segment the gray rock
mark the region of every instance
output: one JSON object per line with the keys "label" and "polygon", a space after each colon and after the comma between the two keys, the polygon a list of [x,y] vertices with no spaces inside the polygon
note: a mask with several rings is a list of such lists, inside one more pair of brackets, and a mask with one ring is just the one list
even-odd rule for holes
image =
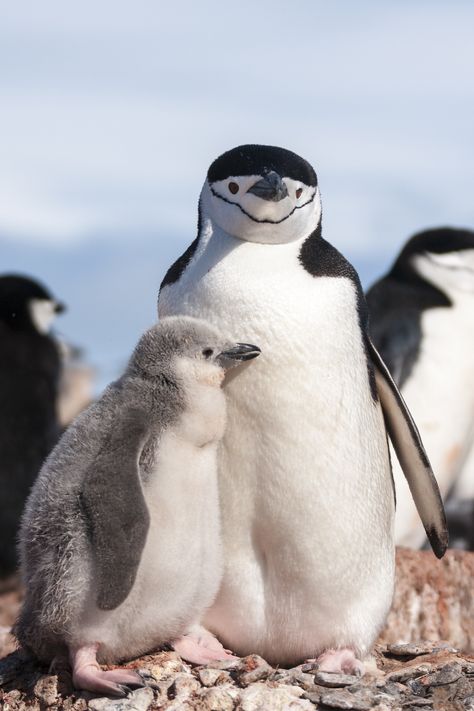
{"label": "gray rock", "polygon": [[474,694],[464,698],[462,702],[465,711],[474,711]]}
{"label": "gray rock", "polygon": [[88,708],[94,711],[147,711],[153,703],[154,696],[152,689],[145,687],[131,692],[126,698],[114,699],[107,697],[92,698],[88,703]]}
{"label": "gray rock", "polygon": [[280,669],[273,672],[268,678],[269,681],[282,683],[290,685],[296,685],[307,691],[317,691],[318,688],[315,684],[313,675],[302,671],[302,666],[301,666],[290,669]]}
{"label": "gray rock", "polygon": [[64,702],[62,706],[62,711],[87,711],[88,707],[87,701],[83,698],[76,699],[72,697],[64,698]]}
{"label": "gray rock", "polygon": [[249,655],[249,656],[242,658],[238,667],[235,672],[236,677],[240,685],[245,687],[256,682],[267,678],[275,671],[264,659],[257,655]]}
{"label": "gray rock", "polygon": [[234,660],[231,659],[229,660],[213,661],[208,664],[209,669],[210,668],[224,670],[233,670],[238,668],[242,663],[242,658],[238,658]]}
{"label": "gray rock", "polygon": [[239,707],[239,711],[266,711],[271,709],[271,711],[314,711],[314,707],[312,703],[305,698],[300,698],[303,692],[299,687],[286,685],[271,686],[260,682],[252,685],[243,691]]}
{"label": "gray rock", "polygon": [[146,667],[156,680],[167,679],[174,677],[178,673],[186,673],[191,675],[191,667],[180,659],[182,658],[174,652],[165,652],[154,657]]}
{"label": "gray rock", "polygon": [[420,698],[415,696],[413,696],[404,700],[401,705],[404,710],[408,708],[416,708],[420,710],[424,708],[431,707],[433,706],[433,699]]}
{"label": "gray rock", "polygon": [[176,700],[186,701],[193,695],[200,690],[201,686],[198,680],[191,675],[186,673],[178,673],[175,677],[168,689],[168,696],[171,700],[178,699]]}
{"label": "gray rock", "polygon": [[456,682],[462,675],[462,665],[456,662],[452,662],[443,666],[439,669],[433,672],[423,676],[417,680],[418,684],[427,687],[432,687],[441,686]]}
{"label": "gray rock", "polygon": [[201,701],[199,708],[203,711],[233,711],[235,704],[239,697],[239,693],[237,689],[229,685],[224,686],[218,686],[207,689],[200,695]]}
{"label": "gray rock", "polygon": [[404,683],[411,679],[414,679],[420,677],[433,671],[433,664],[429,663],[421,663],[417,665],[410,665],[388,674],[386,678],[390,682],[399,682]]}
{"label": "gray rock", "polygon": [[314,678],[315,683],[322,686],[334,688],[351,686],[359,681],[358,677],[351,675],[342,674],[320,671],[316,671]]}
{"label": "gray rock", "polygon": [[58,677],[55,675],[43,675],[36,683],[33,692],[35,697],[45,706],[48,707],[56,704],[58,697]]}
{"label": "gray rock", "polygon": [[374,706],[374,695],[367,689],[362,689],[356,692],[352,692],[346,689],[337,689],[339,690],[328,691],[322,694],[320,700],[321,704],[336,709],[347,709],[357,711],[370,711]]}
{"label": "gray rock", "polygon": [[197,670],[197,675],[199,680],[203,686],[207,687],[211,687],[216,685],[220,685],[228,682],[231,680],[231,676],[229,672],[224,670],[215,669],[206,667],[202,667]]}
{"label": "gray rock", "polygon": [[434,642],[427,641],[419,642],[415,642],[395,644],[388,645],[387,651],[394,656],[406,657],[404,656],[418,656],[427,654],[431,654],[442,651],[447,652],[457,653],[459,650],[452,647],[447,643],[438,641]]}

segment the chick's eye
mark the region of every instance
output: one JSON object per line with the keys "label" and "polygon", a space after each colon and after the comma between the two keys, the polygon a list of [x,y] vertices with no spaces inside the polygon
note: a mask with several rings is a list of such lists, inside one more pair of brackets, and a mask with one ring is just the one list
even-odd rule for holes
{"label": "chick's eye", "polygon": [[236,194],[239,190],[239,185],[236,183],[232,181],[228,184],[229,191],[233,194]]}
{"label": "chick's eye", "polygon": [[202,355],[207,359],[211,357],[213,354],[213,349],[209,348],[207,348],[202,351]]}
{"label": "chick's eye", "polygon": [[303,190],[302,188],[298,188],[296,191],[296,198],[299,198],[302,194]]}

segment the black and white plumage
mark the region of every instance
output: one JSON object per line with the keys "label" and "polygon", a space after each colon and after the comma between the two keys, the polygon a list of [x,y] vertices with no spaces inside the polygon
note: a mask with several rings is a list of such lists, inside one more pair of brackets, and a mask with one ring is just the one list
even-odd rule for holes
{"label": "black and white plumage", "polygon": [[158,307],[160,315],[185,314],[206,318],[226,334],[240,327],[262,346],[262,356],[254,366],[240,373],[238,382],[228,377],[225,387],[228,398],[228,424],[220,451],[220,478],[226,570],[220,592],[206,619],[227,645],[240,654],[256,652],[275,663],[294,664],[319,654],[322,669],[356,671],[383,623],[392,598],[394,567],[393,524],[394,500],[384,418],[404,464],[437,555],[442,555],[446,546],[445,520],[436,485],[414,424],[389,374],[368,338],[366,305],[357,274],[344,257],[321,236],[321,203],[316,173],[308,162],[286,149],[247,144],[227,152],[211,165],[200,196],[198,237],[168,271],[161,286]]}
{"label": "black and white plumage", "polygon": [[0,276],[0,488],[2,493],[0,497],[0,578],[14,572],[17,566],[16,537],[22,509],[31,486],[44,460],[57,440],[59,433],[56,406],[61,370],[61,360],[57,342],[49,332],[55,316],[63,310],[63,306],[55,300],[46,288],[34,280],[20,275],[8,274]]}
{"label": "black and white plumage", "polygon": [[[444,227],[425,231],[415,235],[406,243],[389,272],[372,286],[367,294],[370,316],[371,336],[402,392],[417,422],[444,498],[453,490],[457,498],[472,498],[474,494],[474,460],[470,454],[474,441],[474,371],[472,353],[474,338],[474,231]],[[394,474],[398,495],[396,523],[396,539],[399,544],[418,547],[424,543],[425,536],[400,468],[395,461]],[[453,523],[453,541],[460,538],[461,521],[466,520],[468,530],[471,506],[464,503],[456,514],[454,504],[449,507]],[[471,524],[474,536],[474,519]]]}
{"label": "black and white plumage", "polygon": [[201,617],[216,595],[221,575],[221,547],[217,484],[216,449],[225,427],[225,400],[220,386],[226,369],[260,354],[257,347],[231,341],[200,320],[170,317],[144,333],[123,376],[105,390],[100,399],[81,414],[62,437],[44,465],[27,502],[20,533],[21,568],[25,586],[25,599],[15,633],[21,644],[46,663],[69,652],[76,687],[123,696],[127,686],[141,685],[136,674],[122,670],[101,673],[96,660],[113,662],[137,656],[169,641],[188,660],[200,663],[229,656],[215,638],[198,625]]}

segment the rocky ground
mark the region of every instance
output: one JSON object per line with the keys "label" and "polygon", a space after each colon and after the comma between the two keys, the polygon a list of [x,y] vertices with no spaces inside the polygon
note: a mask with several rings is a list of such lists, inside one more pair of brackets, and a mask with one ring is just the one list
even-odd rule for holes
{"label": "rocky ground", "polygon": [[194,710],[207,711],[243,711],[300,709],[328,711],[332,709],[421,711],[430,709],[446,711],[474,711],[474,657],[459,653],[448,646],[436,643],[383,646],[378,645],[371,660],[367,664],[367,673],[363,678],[318,672],[316,664],[304,664],[291,669],[274,669],[258,656],[251,655],[234,662],[224,662],[205,667],[189,667],[173,652],[162,652],[131,662],[127,666],[153,675],[153,681],[122,699],[100,698],[74,692],[68,670],[59,670],[53,676],[15,653],[0,661],[0,682],[4,685],[0,697],[4,711],[16,711],[20,709],[76,711],[144,711],[154,709],[162,711]]}
{"label": "rocky ground", "polygon": [[[393,607],[385,629],[371,659],[366,662],[366,675],[361,678],[317,672],[317,664],[303,664],[292,669],[273,668],[257,655],[251,655],[234,662],[225,662],[206,667],[194,667],[184,663],[174,652],[166,651],[143,657],[125,665],[143,672],[148,684],[122,699],[98,698],[86,693],[80,694],[73,691],[69,669],[56,669],[53,675],[16,651],[0,660],[0,708],[4,710],[65,711],[144,711],[151,709],[167,711],[199,709],[205,711],[311,709],[329,711],[333,709],[421,711],[474,711],[474,638],[474,554],[450,550],[442,561],[436,561],[431,553],[400,550],[397,554],[397,583]],[[9,627],[19,601],[18,594],[7,592],[0,596],[0,626]],[[4,653],[11,651],[12,639],[6,636]],[[415,642],[424,639],[439,640],[432,642]]]}

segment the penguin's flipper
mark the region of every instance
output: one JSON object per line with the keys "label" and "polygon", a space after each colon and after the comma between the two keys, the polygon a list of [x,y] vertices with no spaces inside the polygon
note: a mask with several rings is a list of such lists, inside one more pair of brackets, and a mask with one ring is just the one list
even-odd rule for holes
{"label": "penguin's flipper", "polygon": [[409,411],[385,364],[371,341],[367,338],[370,353],[375,370],[376,383],[388,432],[399,461],[409,485],[412,495],[432,548],[438,558],[443,557],[448,545],[448,531],[442,498],[417,428]]}
{"label": "penguin's flipper", "polygon": [[94,578],[97,589],[97,606],[103,610],[112,610],[124,601],[133,587],[149,527],[150,517],[143,493],[139,473],[138,462],[148,429],[143,412],[138,411],[128,412],[127,417],[114,423],[113,430],[102,449],[87,472],[83,481],[80,499],[90,538],[94,563]]}

